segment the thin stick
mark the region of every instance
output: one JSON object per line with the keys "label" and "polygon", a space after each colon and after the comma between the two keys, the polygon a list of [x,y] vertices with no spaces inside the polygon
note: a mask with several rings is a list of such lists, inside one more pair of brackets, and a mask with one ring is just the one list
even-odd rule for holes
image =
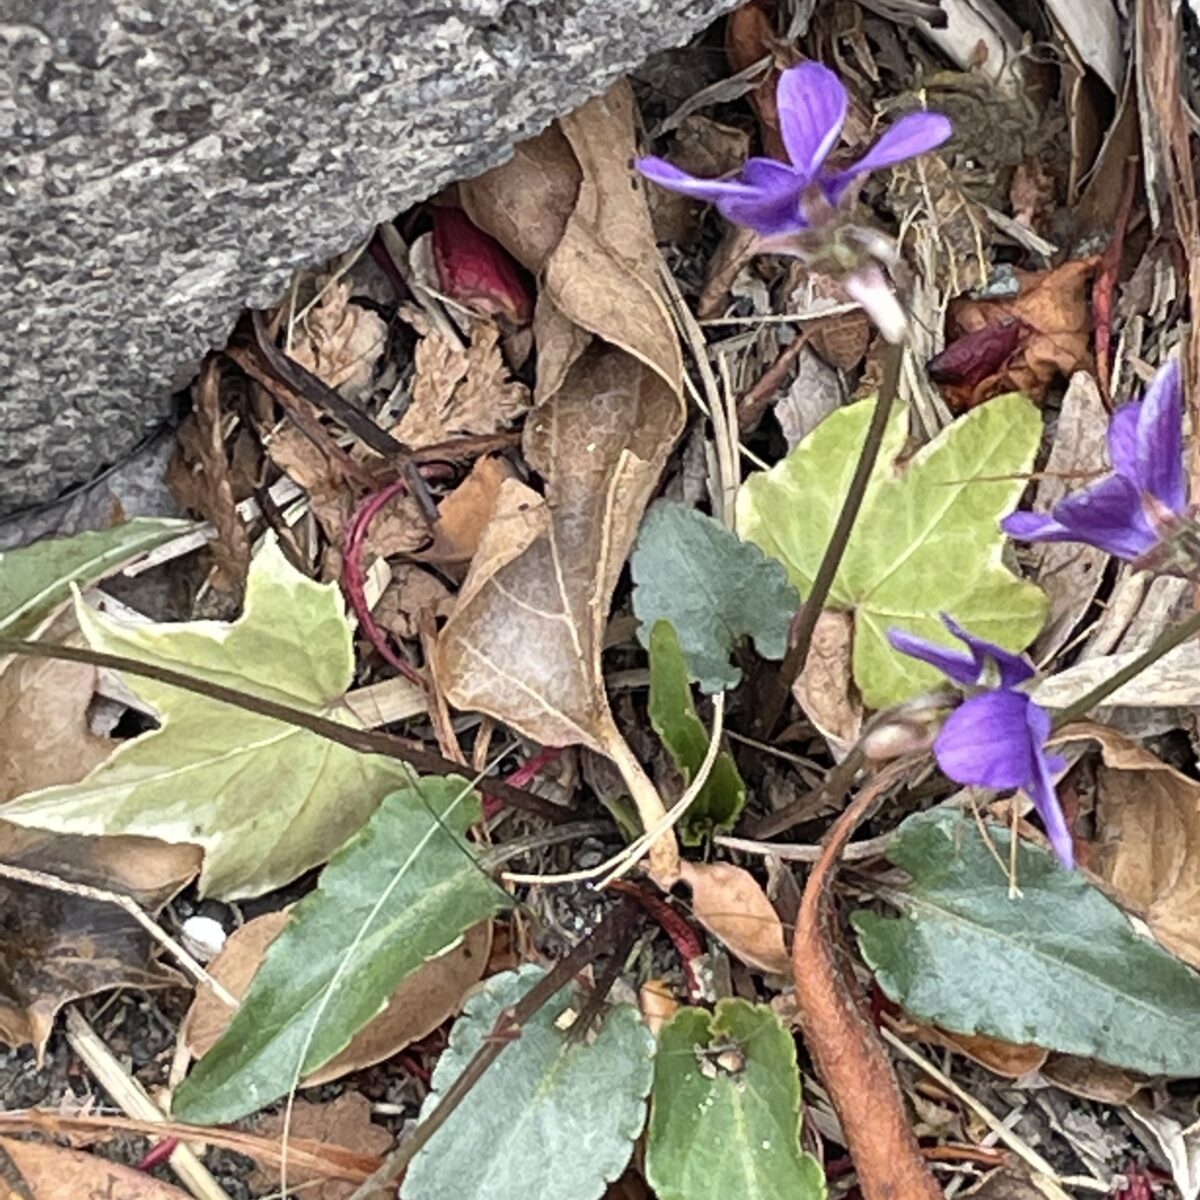
{"label": "thin stick", "polygon": [[351,1195],[350,1200],[368,1200],[376,1191],[385,1189],[405,1171],[415,1156],[450,1118],[477,1083],[529,1020],[583,969],[608,947],[639,912],[633,901],[625,899],[601,925],[562,959],[515,1004],[500,1013],[480,1048],[429,1114],[418,1126],[410,1138],[388,1155],[382,1166]]}
{"label": "thin stick", "polygon": [[[150,679],[297,727],[361,753],[378,754],[400,761],[425,774],[454,774],[462,772],[461,766],[435,753],[383,732],[353,728],[303,710],[131,658],[100,652],[85,648],[50,644],[0,636],[0,655],[10,653],[29,657],[80,662]],[[480,790],[518,809],[535,814],[553,823],[564,822],[570,815],[567,810],[530,792],[514,788],[502,780],[489,776],[478,780]]]}
{"label": "thin stick", "polygon": [[860,740],[826,778],[815,797],[810,795],[801,796],[795,801],[751,824],[748,831],[754,838],[765,839],[777,836],[787,831],[822,804],[839,804],[848,792],[865,761],[865,753]]}
{"label": "thin stick", "polygon": [[818,620],[845,552],[879,456],[897,391],[903,348],[900,344],[888,347],[884,365],[883,376],[862,450],[836,523],[808,597],[804,601],[797,622],[793,641],[770,691],[764,698],[762,712],[757,727],[760,733],[769,735],[779,720],[794,682],[803,670]]}
{"label": "thin stick", "polygon": [[150,937],[164,947],[194,979],[212,988],[215,995],[233,1009],[239,1008],[239,1001],[217,980],[178,942],[172,938],[127,895],[65,880],[51,874],[0,862],[0,877],[53,891],[119,907],[141,926]]}
{"label": "thin stick", "polygon": [[[166,1115],[140,1084],[121,1064],[74,1006],[66,1008],[67,1037],[72,1047],[104,1089],[127,1115],[154,1123],[166,1121]],[[227,1194],[187,1145],[178,1145],[169,1158],[171,1167],[197,1200],[231,1200]]]}
{"label": "thin stick", "polygon": [[1057,730],[1073,721],[1085,716],[1088,712],[1121,687],[1168,653],[1200,632],[1200,608],[1189,617],[1177,625],[1164,631],[1145,652],[1074,702],[1058,712],[1053,721],[1053,729]]}

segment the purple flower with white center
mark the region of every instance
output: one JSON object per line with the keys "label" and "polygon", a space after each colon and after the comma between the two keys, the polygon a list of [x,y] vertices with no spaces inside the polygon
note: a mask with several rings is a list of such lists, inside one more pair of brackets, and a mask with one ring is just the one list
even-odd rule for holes
{"label": "purple flower with white center", "polygon": [[1184,517],[1187,507],[1187,486],[1183,460],[1183,398],[1179,361],[1172,360],[1159,369],[1140,401],[1125,404],[1112,416],[1107,437],[1114,472],[1093,485],[1066,497],[1047,515],[1020,512],[1003,519],[1001,526],[1011,537],[1030,542],[1083,542],[1123,559],[1135,561],[1159,546],[1172,519]]}
{"label": "purple flower with white center", "polygon": [[821,222],[822,210],[836,208],[857,179],[869,172],[888,167],[937,148],[953,134],[950,119],[938,113],[914,112],[898,119],[860,160],[841,171],[828,168],[825,163],[838,141],[850,106],[847,90],[835,73],[819,63],[807,62],[781,72],[777,88],[780,131],[790,163],[762,157],[749,158],[736,178],[721,180],[696,178],[659,157],[641,158],[635,165],[644,176],[668,189],[714,204],[729,221],[749,228],[770,239],[802,232]]}
{"label": "purple flower with white center", "polygon": [[1017,688],[1036,673],[1027,659],[968,633],[946,615],[942,615],[945,626],[967,649],[952,649],[899,630],[889,631],[889,639],[894,648],[932,665],[963,687],[983,686],[987,689],[965,700],[944,723],[933,748],[943,773],[959,784],[997,789],[1021,789],[1030,797],[1042,819],[1053,850],[1064,868],[1074,867],[1073,841],[1057,796],[1053,775],[1066,767],[1064,758],[1048,755],[1045,744],[1051,729],[1050,714]]}

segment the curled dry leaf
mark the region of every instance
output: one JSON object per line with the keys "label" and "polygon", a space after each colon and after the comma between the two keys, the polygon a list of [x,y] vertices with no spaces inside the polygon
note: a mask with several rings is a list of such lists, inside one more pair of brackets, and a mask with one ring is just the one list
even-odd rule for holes
{"label": "curled dry leaf", "polygon": [[371,389],[377,364],[385,351],[388,325],[375,312],[350,302],[350,288],[346,282],[337,282],[330,286],[319,301],[296,326],[290,357],[348,399],[359,399]]}
{"label": "curled dry leaf", "polygon": [[452,605],[452,592],[436,575],[414,563],[401,562],[391,567],[391,578],[373,612],[377,625],[401,639],[417,639],[420,635],[422,613],[430,609],[439,617]]}
{"label": "curled dry leaf", "polygon": [[959,410],[971,408],[995,396],[1011,392],[1023,392],[1039,403],[1053,381],[1090,367],[1091,322],[1088,301],[1088,282],[1099,262],[1098,258],[1072,260],[1045,272],[1016,272],[1020,289],[1014,298],[982,299],[960,297],[952,302],[947,312],[947,341],[952,346],[956,339],[985,330],[1009,330],[1016,321],[1021,332],[1017,346],[995,371],[961,392],[951,392],[949,397]]}
{"label": "curled dry leaf", "polygon": [[[617,761],[645,818],[661,813],[661,801],[616,729],[603,687],[600,658],[611,593],[633,542],[641,515],[682,426],[682,360],[670,315],[660,290],[657,249],[643,194],[629,173],[635,149],[632,93],[624,81],[559,122],[561,136],[539,139],[537,151],[551,176],[540,185],[549,209],[530,218],[552,229],[571,196],[558,239],[525,242],[503,211],[529,173],[528,153],[466,189],[467,211],[544,280],[534,327],[539,341],[538,407],[525,426],[524,457],[546,482],[545,500],[514,479],[503,482],[456,607],[439,640],[434,669],[450,704],[490,715],[543,745],[584,745]],[[671,874],[674,853],[655,849],[651,869]]]}
{"label": "curled dry leaf", "polygon": [[507,460],[496,456],[485,456],[476,460],[469,475],[439,503],[433,544],[417,556],[421,561],[449,565],[469,563],[478,547],[484,531],[494,511],[501,487],[505,480],[513,478],[515,473]]}
{"label": "curled dry leaf", "polygon": [[840,761],[858,738],[863,723],[863,706],[853,682],[852,667],[854,616],[848,612],[826,610],[821,613],[817,621],[805,667],[793,686],[793,696],[819,732],[826,738],[836,759]]}
{"label": "curled dry leaf", "polygon": [[917,1041],[943,1047],[959,1053],[1002,1077],[1016,1079],[1041,1068],[1048,1058],[1048,1051],[1039,1047],[1009,1043],[983,1034],[959,1034],[928,1025],[917,1025],[905,1030],[906,1035]]}
{"label": "curled dry leaf", "polygon": [[683,862],[680,869],[680,878],[692,889],[692,911],[697,920],[733,954],[747,964],[772,973],[786,973],[790,968],[790,959],[784,940],[782,923],[762,888],[748,871],[730,864]]}
{"label": "curled dry leaf", "polygon": [[0,1138],[0,1180],[5,1184],[4,1195],[12,1200],[189,1200],[188,1193],[133,1168],[117,1164],[95,1155],[50,1144],[20,1141],[13,1138]]}
{"label": "curled dry leaf", "polygon": [[1058,1087],[1076,1096],[1096,1102],[1124,1107],[1148,1082],[1146,1078],[1126,1070],[1072,1055],[1054,1053],[1049,1055],[1041,1070],[1043,1077]]}
{"label": "curled dry leaf", "polygon": [[506,428],[529,409],[529,393],[525,385],[511,379],[499,345],[500,329],[491,321],[473,322],[470,343],[465,349],[451,343],[440,331],[431,328],[423,318],[414,313],[409,318],[423,335],[414,352],[414,377],[412,401],[393,434],[409,447],[420,448],[467,435],[487,435]]}
{"label": "curled dry leaf", "polygon": [[[457,1011],[465,994],[482,976],[491,946],[491,923],[486,921],[470,929],[459,945],[423,965],[396,989],[384,1010],[356,1034],[340,1054],[304,1080],[304,1086],[317,1086],[386,1059],[428,1034]],[[210,974],[240,1000],[244,995],[269,948],[288,922],[289,909],[256,917],[233,933],[216,959],[208,967]],[[204,984],[198,990],[181,1030],[181,1037],[193,1058],[201,1059],[226,1031],[234,1012]]]}
{"label": "curled dry leaf", "polygon": [[1068,733],[1099,741],[1104,764],[1097,771],[1097,837],[1090,866],[1108,883],[1122,906],[1142,917],[1161,944],[1194,967],[1200,968],[1200,784],[1164,763],[1147,750],[1104,726],[1086,724],[1069,727]]}
{"label": "curled dry leaf", "polygon": [[[388,1131],[371,1121],[372,1103],[358,1091],[347,1091],[328,1103],[313,1103],[300,1098],[293,1101],[286,1129],[289,1140],[292,1136],[339,1147],[361,1156],[382,1156],[391,1146],[394,1139]],[[344,1180],[332,1180],[314,1171],[289,1166],[287,1180],[289,1191],[319,1200],[344,1200],[354,1194],[358,1185]],[[281,1183],[280,1172],[275,1163],[259,1165],[248,1181],[261,1194],[277,1193]],[[273,1138],[281,1138],[285,1131],[285,1112],[269,1114],[257,1123],[257,1132]],[[390,1193],[386,1189],[371,1193],[371,1200],[382,1200]]]}
{"label": "curled dry leaf", "polygon": [[497,240],[480,228],[461,209],[436,206],[433,210],[432,250],[440,288],[450,298],[482,315],[500,318],[512,325],[527,325],[532,318],[534,299],[528,278],[510,254]]}

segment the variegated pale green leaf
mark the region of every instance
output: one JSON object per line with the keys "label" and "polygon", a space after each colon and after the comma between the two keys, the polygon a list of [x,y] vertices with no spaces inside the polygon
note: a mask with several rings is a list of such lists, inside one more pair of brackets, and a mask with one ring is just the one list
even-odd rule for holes
{"label": "variegated pale green leaf", "polygon": [[[127,742],[81,782],[27,794],[5,806],[5,818],[18,823],[73,834],[135,834],[200,845],[206,850],[200,890],[227,898],[251,896],[277,888],[324,861],[366,821],[384,795],[411,780],[410,772],[392,759],[357,752],[290,725],[138,676],[125,681],[160,716],[161,728]],[[75,602],[80,625],[92,648],[159,665],[350,724],[354,721],[341,702],[353,672],[351,633],[337,585],[316,584],[291,566],[273,540],[269,540],[251,563],[243,615],[232,624],[208,621],[133,626]]]}
{"label": "variegated pale green leaf", "polygon": [[[912,697],[942,681],[936,670],[890,648],[887,630],[897,628],[950,644],[939,614],[948,613],[971,632],[1013,650],[1023,649],[1041,628],[1047,600],[1037,587],[1016,577],[1001,561],[1004,538],[998,520],[1017,505],[1040,442],[1042,427],[1037,409],[1020,394],[991,400],[950,425],[901,467],[894,465],[906,433],[903,410],[891,417],[880,458],[830,593],[829,606],[853,611],[855,618],[853,670],[866,704],[877,709]],[[874,402],[867,400],[834,412],[780,464],[749,477],[738,495],[738,532],[781,561],[802,593],[808,590],[832,533],[865,438]]]}

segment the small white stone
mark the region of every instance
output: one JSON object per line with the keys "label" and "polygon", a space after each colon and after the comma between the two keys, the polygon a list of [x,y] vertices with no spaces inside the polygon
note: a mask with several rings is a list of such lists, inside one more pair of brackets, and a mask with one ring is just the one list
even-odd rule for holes
{"label": "small white stone", "polygon": [[205,962],[216,956],[224,946],[227,935],[220,923],[212,918],[203,916],[193,916],[186,919],[181,928],[181,941],[185,949],[200,961]]}

